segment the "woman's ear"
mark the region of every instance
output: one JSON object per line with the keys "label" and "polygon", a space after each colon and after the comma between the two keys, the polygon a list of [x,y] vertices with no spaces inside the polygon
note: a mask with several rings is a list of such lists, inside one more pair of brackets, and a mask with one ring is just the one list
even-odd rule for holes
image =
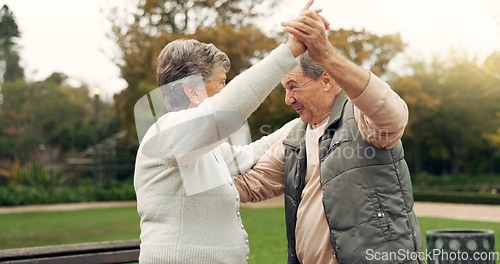
{"label": "woman's ear", "polygon": [[193,87],[189,85],[185,85],[187,86],[184,86],[184,92],[187,96],[189,99],[191,103],[190,105],[194,105],[197,106],[201,101],[202,100],[199,95],[197,90]]}

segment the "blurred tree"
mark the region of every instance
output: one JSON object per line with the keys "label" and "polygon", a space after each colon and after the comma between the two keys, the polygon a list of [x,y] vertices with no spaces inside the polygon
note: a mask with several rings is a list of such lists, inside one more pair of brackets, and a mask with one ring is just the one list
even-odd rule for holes
{"label": "blurred tree", "polygon": [[108,17],[112,25],[112,37],[116,39],[122,54],[117,62],[123,76],[129,86],[114,97],[118,119],[122,125],[122,129],[129,130],[129,141],[134,144],[135,132],[133,108],[136,101],[146,93],[156,87],[155,62],[158,55],[165,45],[178,38],[194,38],[204,42],[209,42],[228,54],[232,64],[231,70],[228,74],[229,79],[250,66],[253,59],[259,59],[268,51],[276,46],[275,41],[267,36],[251,25],[255,18],[272,11],[278,0],[266,1],[262,0],[252,1],[238,0],[234,1],[196,0],[183,1],[163,0],[141,0],[131,18],[127,16],[119,17],[118,7],[111,8]]}
{"label": "blurred tree", "polygon": [[3,5],[3,6],[0,10],[0,71],[2,71],[2,76],[4,81],[12,81],[24,78],[24,69],[19,65],[20,57],[16,48],[17,45],[15,41],[20,35],[17,24],[13,14],[10,10],[7,5]]}
{"label": "blurred tree", "polygon": [[192,33],[200,27],[211,27],[216,24],[221,24],[232,25],[236,27],[244,26],[252,23],[257,16],[272,14],[273,9],[278,2],[275,0],[271,1],[257,0],[253,1],[235,0],[231,1],[225,0],[190,0],[184,1],[162,0],[141,0],[138,5],[139,12],[133,16],[140,25],[148,25],[143,32],[151,36],[160,35],[166,32],[174,34],[181,34]]}
{"label": "blurred tree", "polygon": [[489,55],[488,57],[483,64],[483,68],[487,73],[492,74],[494,78],[500,80],[500,51],[496,51]]}
{"label": "blurred tree", "polygon": [[[89,97],[89,92],[87,86],[73,87],[66,85],[67,76],[60,73],[54,73],[45,80],[31,83],[26,83],[23,79],[12,82],[4,82],[3,86],[4,102],[0,107],[0,159],[5,158],[18,159],[24,162],[38,160],[46,160],[53,162],[60,161],[66,154],[83,150],[92,144],[93,122],[93,99]],[[99,129],[102,139],[117,131],[117,127],[114,122],[112,107],[101,102]]]}
{"label": "blurred tree", "polygon": [[378,36],[363,29],[359,31],[340,29],[338,30],[330,30],[328,37],[333,46],[344,56],[356,64],[364,67],[372,71],[375,75],[380,76],[386,73],[389,62],[399,53],[405,50],[406,44],[403,43],[399,34]]}
{"label": "blurred tree", "polygon": [[500,111],[500,106],[498,102],[500,98],[498,90],[499,84],[492,76],[486,72],[474,61],[458,57],[453,63],[449,69],[447,84],[447,93],[443,95],[445,99],[449,99],[448,103],[444,102],[446,106],[443,110],[451,110],[446,112],[455,124],[453,148],[450,141],[445,141],[448,152],[452,158],[452,171],[456,176],[460,171],[469,172],[486,172],[487,167],[485,161],[491,160],[493,149],[491,145],[482,137],[483,132],[490,133],[494,131],[496,127],[495,120],[495,113]]}
{"label": "blurred tree", "polygon": [[432,129],[426,121],[427,120],[434,117],[437,113],[438,108],[440,104],[440,100],[432,97],[423,89],[421,81],[415,79],[410,77],[401,77],[395,81],[392,87],[403,99],[407,104],[410,116],[405,133],[404,140],[411,142],[412,147],[407,150],[414,149],[412,153],[406,151],[406,156],[412,157],[409,159],[413,161],[412,165],[414,172],[419,173],[422,171],[422,156],[427,154],[421,150],[421,142],[431,137],[432,137]]}
{"label": "blurred tree", "polygon": [[267,37],[266,35],[252,25],[247,25],[239,28],[226,24],[219,24],[214,27],[208,28],[198,28],[195,33],[187,37],[194,38],[205,43],[212,43],[219,49],[227,54],[231,63],[231,68],[227,75],[228,79],[230,80],[243,71],[252,66],[256,59],[260,59],[264,57],[266,53],[274,48],[278,45],[275,39]]}
{"label": "blurred tree", "polygon": [[[2,85],[2,95],[4,99],[2,104],[0,104],[0,157],[19,157],[13,152],[16,150],[22,150],[21,147],[22,141],[27,139],[23,136],[26,134],[25,127],[27,116],[22,109],[23,95],[21,91],[25,84],[24,80],[19,80],[15,82],[4,82]],[[24,152],[16,154],[23,156]]]}
{"label": "blurred tree", "polygon": [[[483,65],[483,69],[495,79],[496,84],[493,84],[494,89],[490,90],[490,93],[485,96],[492,94],[498,95],[500,92],[500,51],[495,51],[486,59]],[[495,115],[497,116],[496,120],[497,120],[496,124],[497,128],[495,132],[484,132],[483,136],[488,142],[492,149],[490,158],[489,160],[490,172],[492,171],[493,163],[493,158],[494,152],[500,150],[500,111]]]}
{"label": "blurred tree", "polygon": [[406,101],[410,110],[410,120],[403,140],[410,143],[408,148],[412,162],[416,171],[420,171],[420,160],[424,160],[424,169],[434,173],[451,172],[456,175],[462,172],[484,172],[492,169],[491,165],[494,149],[483,136],[485,132],[493,133],[496,128],[494,121],[494,114],[500,110],[498,103],[499,97],[497,81],[473,60],[469,60],[465,57],[455,56],[444,62],[435,59],[432,63],[416,62],[412,64],[412,75],[403,77],[396,81],[393,87]]}
{"label": "blurred tree", "polygon": [[499,126],[495,132],[496,133],[484,133],[484,135],[483,135],[493,147],[498,148],[500,148],[500,112],[497,112],[497,122],[499,125]]}

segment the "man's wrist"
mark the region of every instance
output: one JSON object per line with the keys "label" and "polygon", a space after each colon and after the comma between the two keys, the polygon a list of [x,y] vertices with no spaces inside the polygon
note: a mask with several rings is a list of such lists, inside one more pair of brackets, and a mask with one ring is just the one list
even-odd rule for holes
{"label": "man's wrist", "polygon": [[343,59],[342,55],[335,50],[335,48],[331,47],[330,49],[324,50],[325,51],[321,52],[321,56],[319,56],[316,58],[314,59],[318,60],[316,62],[323,66],[324,69],[326,70],[328,64],[339,64],[339,60],[341,60]]}

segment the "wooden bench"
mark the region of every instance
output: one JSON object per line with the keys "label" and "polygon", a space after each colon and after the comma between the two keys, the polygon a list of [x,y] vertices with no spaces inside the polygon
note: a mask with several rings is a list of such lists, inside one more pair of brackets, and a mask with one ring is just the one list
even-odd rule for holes
{"label": "wooden bench", "polygon": [[86,243],[70,244],[49,246],[22,248],[0,250],[0,263],[37,263],[68,264],[66,263],[77,264],[122,263],[138,262],[140,239],[133,240],[124,240]]}

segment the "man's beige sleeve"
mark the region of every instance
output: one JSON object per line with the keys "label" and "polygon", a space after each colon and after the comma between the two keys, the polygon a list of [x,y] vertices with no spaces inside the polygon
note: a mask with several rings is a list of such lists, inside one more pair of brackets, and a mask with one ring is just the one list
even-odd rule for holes
{"label": "man's beige sleeve", "polygon": [[379,148],[385,149],[389,149],[396,145],[403,135],[408,119],[408,109],[406,103],[400,98],[398,94],[393,91],[388,84],[371,73],[371,78],[369,84],[365,90],[358,98],[351,100],[355,107],[354,109],[355,119],[361,134],[366,141]]}
{"label": "man's beige sleeve", "polygon": [[234,178],[234,182],[239,192],[240,196],[241,202],[258,202],[278,196],[284,193],[284,148],[283,141],[287,133],[286,131],[279,140],[275,142],[255,165],[254,167],[241,174]]}

